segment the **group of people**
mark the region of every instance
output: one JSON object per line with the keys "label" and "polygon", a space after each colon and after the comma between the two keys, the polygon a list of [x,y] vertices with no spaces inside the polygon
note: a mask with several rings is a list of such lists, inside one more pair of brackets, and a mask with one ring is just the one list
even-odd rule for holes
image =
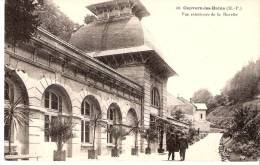
{"label": "group of people", "polygon": [[174,160],[175,154],[175,152],[180,152],[180,157],[182,162],[183,161],[185,160],[185,154],[186,150],[188,147],[188,141],[186,136],[185,133],[181,132],[182,133],[171,133],[169,138],[168,138],[166,142],[168,153],[168,161],[172,155],[172,160]]}

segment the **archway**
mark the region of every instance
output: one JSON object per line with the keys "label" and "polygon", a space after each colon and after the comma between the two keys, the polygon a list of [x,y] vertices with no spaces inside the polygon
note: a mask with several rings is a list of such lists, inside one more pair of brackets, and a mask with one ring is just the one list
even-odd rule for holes
{"label": "archway", "polygon": [[[56,140],[49,136],[48,131],[51,127],[51,121],[56,120],[57,120],[58,116],[60,115],[65,118],[63,119],[70,118],[72,114],[72,107],[71,100],[65,88],[60,85],[56,84],[51,84],[45,89],[43,94],[42,97],[42,105],[45,109],[44,118],[44,141],[45,145],[44,146],[43,153],[44,157],[49,156],[51,152],[57,148],[55,144]],[[67,157],[72,157],[72,139],[71,139],[66,142],[66,143],[62,149],[66,150]]]}
{"label": "archway", "polygon": [[[5,66],[4,95],[5,93],[4,101],[5,99],[4,106],[5,115],[4,130],[4,140],[8,142],[11,138],[11,151],[17,150],[18,154],[28,154],[29,152],[29,111],[28,106],[29,100],[27,90],[24,83],[17,73],[16,70],[12,70],[6,67]],[[8,152],[9,150],[8,143],[5,143],[5,147],[4,152]],[[14,114],[11,116],[14,116],[12,122],[12,124],[9,123],[11,114]],[[14,121],[19,121],[18,120],[23,122],[16,122]],[[11,137],[10,139],[8,138]]]}
{"label": "archway", "polygon": [[90,95],[87,95],[83,100],[81,104],[81,117],[82,115],[81,124],[81,143],[90,143],[93,145],[94,143],[94,148],[99,156],[101,153],[101,126],[99,122],[98,124],[98,120],[102,119],[102,113],[99,102],[98,101],[94,96]]}
{"label": "archway", "polygon": [[[108,123],[107,126],[107,130],[112,130],[113,127],[118,127],[120,131],[121,129],[122,131],[122,116],[120,108],[117,103],[112,103],[109,107],[107,113],[107,119]],[[113,132],[109,131],[107,131],[107,143],[115,144],[117,143],[118,144],[118,148],[121,153],[122,151],[122,140],[123,139],[119,138],[116,143],[116,141],[116,140],[113,135]]]}
{"label": "archway", "polygon": [[[127,135],[125,141],[122,143],[124,143],[124,147],[125,153],[127,153],[129,156],[131,153],[131,149],[137,147],[138,145],[138,135],[135,131],[131,132],[128,136]],[[126,118],[126,124],[128,128],[128,130],[132,129],[132,128],[137,126],[138,122],[138,118],[136,112],[132,107],[127,113]]]}

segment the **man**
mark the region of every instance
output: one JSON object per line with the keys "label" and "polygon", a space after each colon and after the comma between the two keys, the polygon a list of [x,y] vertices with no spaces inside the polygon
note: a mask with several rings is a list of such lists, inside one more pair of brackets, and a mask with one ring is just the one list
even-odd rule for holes
{"label": "man", "polygon": [[183,134],[185,133],[181,133],[181,138],[180,136],[179,141],[180,153],[181,161],[184,161],[185,159],[185,154],[186,150],[188,147],[188,142],[187,137]]}
{"label": "man", "polygon": [[175,142],[174,138],[174,134],[171,134],[169,138],[167,139],[166,143],[167,147],[166,145],[168,152],[168,159],[169,161],[171,154],[172,156],[172,160],[174,160],[174,156],[173,145]]}

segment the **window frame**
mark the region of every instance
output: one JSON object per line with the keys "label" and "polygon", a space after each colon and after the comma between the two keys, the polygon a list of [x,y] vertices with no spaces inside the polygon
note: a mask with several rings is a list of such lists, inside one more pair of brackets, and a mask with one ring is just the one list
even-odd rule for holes
{"label": "window frame", "polygon": [[152,88],[151,97],[151,105],[156,107],[160,107],[160,95],[159,90],[155,87]]}
{"label": "window frame", "polygon": [[[50,114],[44,114],[44,142],[48,142],[46,143],[50,142],[54,142],[58,141],[56,140],[51,137],[49,136],[51,135],[47,135],[49,137],[46,137],[46,133],[47,133],[46,129],[46,125],[47,123],[48,125],[48,131],[51,127],[51,124],[52,120],[57,119],[58,119],[58,115],[54,114],[56,115]],[[48,115],[48,120],[46,124],[46,119],[46,118]]]}
{"label": "window frame", "polygon": [[[48,109],[53,111],[62,113],[62,97],[58,94],[56,94],[58,93],[51,90],[47,90],[46,92],[45,90],[44,99],[44,107]],[[58,108],[53,108],[54,105],[52,104],[54,103],[58,104],[54,106]],[[55,99],[55,96],[57,100],[53,100],[54,97]]]}
{"label": "window frame", "polygon": [[[91,129],[89,121],[87,120],[82,119],[81,122],[81,143],[85,144],[86,143],[91,143]],[[86,128],[88,128],[88,136],[85,135],[87,135],[86,132]],[[89,138],[86,138],[87,137]]]}
{"label": "window frame", "polygon": [[[82,103],[81,108],[81,115],[85,117],[89,117],[90,118],[92,114],[93,108],[93,106],[86,100],[85,99]],[[86,108],[87,107],[89,108]]]}

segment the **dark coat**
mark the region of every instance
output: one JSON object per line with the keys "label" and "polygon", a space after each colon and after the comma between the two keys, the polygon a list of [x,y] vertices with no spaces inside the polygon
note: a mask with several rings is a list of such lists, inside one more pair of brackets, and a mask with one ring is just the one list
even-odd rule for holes
{"label": "dark coat", "polygon": [[166,144],[167,151],[172,151],[173,150],[172,146],[173,142],[174,144],[175,142],[172,137],[171,137],[167,139]]}
{"label": "dark coat", "polygon": [[174,152],[179,152],[180,148],[178,136],[177,136],[173,139],[175,139],[175,142],[172,147]]}
{"label": "dark coat", "polygon": [[179,139],[179,145],[180,149],[183,149],[181,150],[186,149],[188,148],[188,141],[186,137],[182,137],[180,138]]}
{"label": "dark coat", "polygon": [[176,138],[174,137],[170,137],[166,142],[166,146],[168,151],[174,152],[178,152],[179,150],[179,143],[178,143]]}

